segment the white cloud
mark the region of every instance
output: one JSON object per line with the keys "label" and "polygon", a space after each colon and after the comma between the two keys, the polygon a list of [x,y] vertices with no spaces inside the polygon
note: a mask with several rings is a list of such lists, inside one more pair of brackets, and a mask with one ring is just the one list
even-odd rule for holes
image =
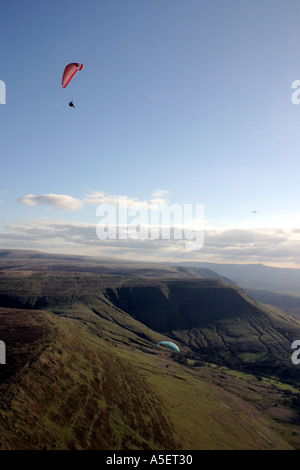
{"label": "white cloud", "polygon": [[38,196],[31,194],[29,194],[24,196],[17,199],[17,202],[31,206],[35,206],[41,204],[53,206],[60,210],[67,211],[74,211],[82,208],[84,204],[80,199],[77,199],[67,195],[53,194],[45,194]]}
{"label": "white cloud", "polygon": [[17,202],[31,206],[36,206],[40,204],[48,205],[56,207],[58,209],[66,211],[74,211],[82,208],[87,204],[99,205],[102,204],[109,204],[115,207],[121,208],[125,207],[129,208],[134,206],[137,208],[145,208],[147,209],[160,207],[167,202],[162,196],[169,191],[159,190],[154,192],[150,200],[139,200],[138,198],[123,196],[116,194],[107,194],[101,191],[96,191],[89,193],[82,199],[75,198],[71,196],[59,194],[45,194],[37,196],[33,194],[28,194],[17,199]]}
{"label": "white cloud", "polygon": [[148,209],[157,207],[167,203],[167,202],[164,198],[160,197],[169,192],[165,190],[157,190],[151,196],[150,200],[140,200],[137,198],[130,197],[122,195],[112,194],[106,194],[101,191],[95,191],[89,194],[87,194],[83,200],[85,203],[92,204],[110,204],[116,207],[121,208],[126,206],[127,208],[134,206],[137,208],[144,208]]}
{"label": "white cloud", "polygon": [[[166,190],[156,190],[149,199],[141,200],[137,198],[105,193],[101,191],[90,192],[82,199],[77,199],[67,195],[45,194],[38,196],[31,194],[19,198],[18,202],[32,206],[47,204],[65,211],[74,211],[89,205],[107,204],[114,208],[112,216],[106,216],[107,208],[95,213],[94,223],[82,223],[44,219],[28,221],[18,221],[6,226],[0,237],[6,245],[10,243],[16,247],[47,249],[52,246],[69,253],[73,251],[83,254],[103,253],[107,256],[115,256],[142,260],[173,261],[178,260],[245,263],[263,263],[273,265],[289,265],[300,266],[300,233],[299,224],[294,217],[295,224],[291,227],[289,218],[281,228],[270,224],[279,217],[263,218],[266,224],[258,217],[252,218],[253,222],[249,223],[247,219],[226,227],[222,226],[216,227],[203,220],[199,226],[194,219],[180,221],[177,217],[173,225],[170,220],[166,225],[157,216],[167,203],[165,199]],[[204,248],[190,252],[185,249],[185,241],[176,236],[176,231],[192,229],[204,230]],[[117,224],[116,239],[98,239],[96,229],[98,223],[103,224],[101,229],[103,234],[107,230],[113,234]],[[167,228],[174,225],[171,229],[169,239],[160,239],[162,227]],[[119,218],[125,204],[129,212],[123,211],[123,219]],[[252,227],[255,219],[258,225]]]}
{"label": "white cloud", "polygon": [[169,201],[164,198],[163,196],[169,193],[169,191],[163,190],[157,190],[152,194],[152,198],[150,200],[150,205],[153,206],[163,206],[163,205],[168,203]]}
{"label": "white cloud", "polygon": [[103,204],[109,204],[115,207],[123,206],[126,200],[127,207],[142,203],[136,198],[132,198],[115,194],[106,194],[100,191],[95,191],[86,195],[83,200],[85,203],[98,205]]}
{"label": "white cloud", "polygon": [[[131,260],[158,261],[207,261],[225,263],[262,263],[275,266],[287,266],[300,267],[300,238],[298,229],[286,230],[272,228],[253,230],[206,230],[204,234],[204,247],[197,251],[186,251],[184,240],[174,240],[172,229],[170,239],[132,239],[130,231],[127,239],[101,240],[97,237],[96,230],[97,223],[80,223],[76,222],[46,219],[26,221],[18,221],[6,225],[0,236],[0,246],[5,248],[9,247],[35,249],[64,253],[83,254],[93,256],[100,255]],[[125,228],[120,227],[120,233]]]}
{"label": "white cloud", "polygon": [[169,191],[165,190],[157,190],[153,192],[152,197],[155,198],[159,198],[165,194],[169,194]]}

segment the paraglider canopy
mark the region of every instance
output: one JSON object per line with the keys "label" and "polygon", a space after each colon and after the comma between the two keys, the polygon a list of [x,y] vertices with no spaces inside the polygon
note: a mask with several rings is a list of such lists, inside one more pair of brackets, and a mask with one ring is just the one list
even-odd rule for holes
{"label": "paraglider canopy", "polygon": [[62,87],[65,88],[66,88],[69,83],[74,76],[78,71],[83,69],[83,64],[75,63],[69,63],[65,68],[62,79]]}
{"label": "paraglider canopy", "polygon": [[164,345],[172,349],[177,352],[181,352],[180,351],[178,347],[175,343],[168,341],[162,341],[157,344],[157,347],[161,346],[159,345]]}

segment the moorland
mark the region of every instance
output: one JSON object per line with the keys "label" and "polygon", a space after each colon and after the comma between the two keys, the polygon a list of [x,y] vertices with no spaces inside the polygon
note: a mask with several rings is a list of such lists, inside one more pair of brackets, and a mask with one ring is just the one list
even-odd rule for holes
{"label": "moorland", "polygon": [[[0,250],[0,339],[6,344],[6,364],[0,365],[0,449],[166,449],[270,449],[299,449],[300,397],[300,367],[291,362],[291,343],[300,337],[300,323],[297,309],[281,308],[273,294],[273,304],[259,300],[254,289],[247,289],[234,280],[207,267],[177,265],[162,263],[138,263],[110,259],[51,254],[22,250]],[[163,340],[173,341],[180,347],[180,353],[156,345]],[[281,292],[277,300],[282,302],[282,295],[291,296]]]}

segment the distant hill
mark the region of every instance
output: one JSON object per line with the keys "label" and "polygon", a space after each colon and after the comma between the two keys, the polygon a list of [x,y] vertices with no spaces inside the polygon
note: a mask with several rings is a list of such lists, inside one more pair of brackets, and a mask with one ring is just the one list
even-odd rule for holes
{"label": "distant hill", "polygon": [[216,272],[220,275],[229,278],[241,286],[254,289],[283,292],[289,292],[300,293],[300,269],[294,268],[279,268],[266,266],[262,264],[224,264],[210,263],[184,262],[179,265],[182,266],[186,266],[210,269]]}
{"label": "distant hill", "polygon": [[43,271],[46,272],[56,271],[65,272],[80,272],[104,274],[132,277],[161,278],[161,277],[176,278],[218,278],[223,279],[229,283],[233,283],[231,280],[207,268],[176,266],[166,263],[155,263],[131,262],[109,258],[70,255],[50,254],[36,251],[24,250],[0,250],[0,272],[4,270],[30,271],[35,272]]}
{"label": "distant hill", "polygon": [[140,276],[178,276],[216,278],[221,278],[232,284],[236,284],[249,289],[257,289],[266,291],[300,293],[300,269],[292,268],[278,268],[266,266],[262,264],[224,264],[200,262],[162,263],[131,262],[119,259],[74,255],[52,254],[30,250],[2,250],[0,252],[0,270],[9,268],[39,270],[58,270],[106,273],[125,275],[131,276],[135,275]]}
{"label": "distant hill", "polygon": [[[47,260],[60,260],[75,261],[79,262],[85,260],[95,260],[95,257],[83,256],[79,255],[57,254],[48,253],[35,250],[11,249],[0,249],[0,259],[15,260],[13,259],[22,260],[40,259]],[[111,263],[113,260],[113,258],[102,258],[102,261],[109,260]]]}
{"label": "distant hill", "polygon": [[249,289],[245,288],[245,292],[246,292],[253,298],[263,303],[280,309],[285,312],[294,316],[297,318],[300,318],[300,294],[290,293],[289,294],[285,293],[266,291],[258,289]]}

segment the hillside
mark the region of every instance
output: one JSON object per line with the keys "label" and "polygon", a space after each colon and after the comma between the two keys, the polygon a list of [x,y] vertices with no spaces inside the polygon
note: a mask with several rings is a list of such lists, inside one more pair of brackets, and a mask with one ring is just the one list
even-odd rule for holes
{"label": "hillside", "polygon": [[115,305],[154,330],[168,335],[185,345],[194,353],[194,357],[240,369],[267,375],[274,375],[282,379],[299,382],[300,372],[291,365],[291,345],[295,338],[300,337],[299,323],[281,312],[266,306],[250,298],[242,289],[231,286],[220,280],[202,280],[160,282],[160,285],[141,282],[137,285],[132,282],[119,288],[107,289],[107,296]]}
{"label": "hillside", "polygon": [[184,262],[179,264],[179,266],[192,267],[202,269],[210,269],[218,273],[219,275],[227,277],[241,286],[247,288],[286,293],[290,292],[298,294],[300,293],[300,268],[280,268],[268,266],[261,264],[225,264],[201,262]]}
{"label": "hillside", "polygon": [[[107,449],[116,448],[175,448],[179,446],[174,434],[174,430],[155,392],[130,363],[108,344],[100,341],[70,320],[62,319],[48,312],[0,309],[1,327],[0,332],[3,337],[7,337],[7,330],[16,340],[8,342],[8,363],[13,362],[10,375],[2,376],[7,368],[1,367],[2,395],[0,413],[1,449],[52,448],[86,449],[93,448]],[[47,336],[33,347],[30,336],[25,343],[22,332],[25,325],[29,331],[34,324],[40,324],[41,330],[47,325]],[[18,335],[23,337],[22,345],[27,357],[23,357],[22,363],[18,363],[19,340]]]}
{"label": "hillside", "polygon": [[294,316],[299,319],[300,317],[300,293],[282,293],[278,292],[266,291],[258,289],[247,289],[246,287],[245,291],[253,298],[265,304],[278,308],[287,313]]}
{"label": "hillside", "polygon": [[227,282],[234,284],[231,280],[218,274],[212,270],[206,268],[177,266],[165,263],[153,263],[131,262],[109,258],[94,258],[86,256],[51,254],[41,252],[26,250],[0,250],[0,272],[10,270],[14,271],[41,272],[71,272],[83,273],[106,274],[119,276],[145,278],[170,277],[181,278],[218,278],[223,279]]}
{"label": "hillside", "polygon": [[[207,367],[190,367],[174,362],[170,354],[158,350],[153,342],[140,338],[134,343],[120,341],[122,328],[110,321],[112,331],[103,335],[99,328],[97,336],[77,322],[67,318],[62,318],[50,312],[0,308],[0,335],[5,338],[8,332],[17,339],[10,342],[9,349],[14,366],[9,376],[1,377],[3,388],[0,403],[0,421],[1,449],[232,449],[292,449],[297,447],[297,414],[288,408],[284,394],[268,381],[258,382],[248,376],[235,376],[224,369],[220,371]],[[19,337],[25,326],[30,331],[33,325],[39,325],[34,344],[29,336],[22,343],[22,361],[17,364],[20,348]],[[119,341],[110,341],[109,337],[119,335]]]}
{"label": "hillside", "polygon": [[[0,337],[7,345],[7,364],[0,367],[0,448],[5,449],[251,449],[300,449],[298,426],[300,421],[299,370],[291,361],[291,342],[300,337],[300,323],[281,311],[255,301],[239,287],[220,278],[205,278],[205,273],[189,268],[179,270],[175,267],[149,265],[115,266],[97,261],[95,273],[86,259],[71,263],[57,259],[38,260],[36,265],[23,254],[21,258],[7,259],[0,272]],[[156,346],[158,342],[167,339],[175,341],[180,348],[180,355]]]}
{"label": "hillside", "polygon": [[[135,332],[136,326],[131,327],[132,320],[136,320],[153,331],[171,337],[187,348],[187,352],[196,359],[200,359],[257,374],[262,374],[297,384],[300,377],[298,370],[291,362],[291,343],[300,336],[300,326],[298,321],[280,311],[255,301],[240,288],[229,284],[220,279],[182,278],[126,276],[85,272],[46,271],[36,272],[12,269],[0,271],[0,306],[10,308],[46,309],[57,314],[74,318],[86,324],[94,324],[96,320],[114,321],[123,326],[126,322],[126,336],[131,331]],[[117,311],[118,320],[114,319]]]}

